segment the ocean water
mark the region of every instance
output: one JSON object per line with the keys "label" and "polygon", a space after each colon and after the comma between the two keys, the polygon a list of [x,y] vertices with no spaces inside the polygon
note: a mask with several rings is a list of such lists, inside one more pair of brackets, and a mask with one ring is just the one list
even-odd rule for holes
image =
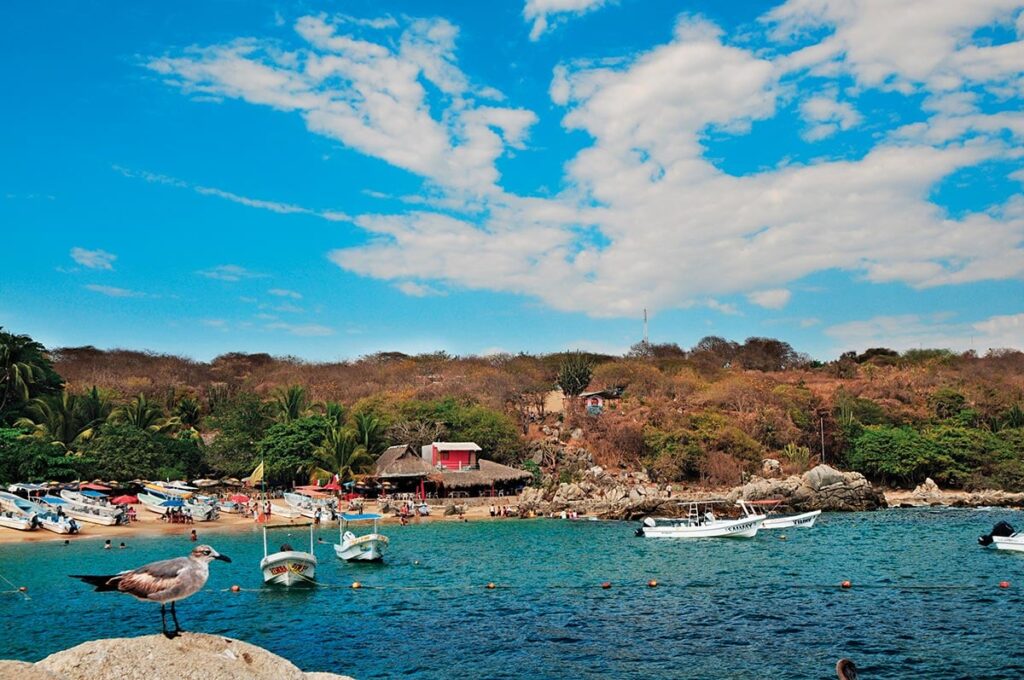
{"label": "ocean water", "polygon": [[[214,562],[206,590],[179,604],[179,619],[187,630],[227,635],[265,647],[307,670],[328,670],[368,678],[832,678],[839,657],[855,659],[863,678],[1024,678],[1024,555],[979,548],[975,538],[1001,519],[1024,526],[1021,512],[924,509],[823,515],[813,529],[761,532],[754,540],[654,540],[633,537],[633,523],[513,520],[386,527],[393,542],[384,565],[344,564],[332,555],[336,531],[321,530],[319,588],[300,590],[263,587],[258,567],[263,547],[258,532],[200,533],[200,539],[233,558],[232,564]],[[112,573],[153,560],[187,553],[192,544],[183,536],[131,540],[127,550],[102,551],[100,540],[0,546],[0,576],[28,588],[28,599],[14,592],[0,593],[0,658],[34,660],[86,640],[159,631],[158,607],[120,594],[96,593],[68,573]],[[854,584],[848,591],[837,585],[847,578]],[[365,585],[357,591],[348,587],[355,579]],[[302,545],[302,531],[289,540]]]}

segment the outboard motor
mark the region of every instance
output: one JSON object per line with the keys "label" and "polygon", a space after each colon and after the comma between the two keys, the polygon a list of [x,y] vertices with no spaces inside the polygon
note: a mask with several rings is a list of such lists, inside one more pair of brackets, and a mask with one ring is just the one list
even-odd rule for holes
{"label": "outboard motor", "polygon": [[1015,529],[1008,523],[1004,521],[1001,521],[995,524],[990,534],[979,536],[978,539],[979,544],[983,546],[987,546],[993,543],[993,537],[1007,537],[1016,533]]}

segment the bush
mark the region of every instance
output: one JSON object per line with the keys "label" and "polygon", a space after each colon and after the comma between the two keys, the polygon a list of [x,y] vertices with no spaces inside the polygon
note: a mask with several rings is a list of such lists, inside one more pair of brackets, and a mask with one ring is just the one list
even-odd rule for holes
{"label": "bush", "polygon": [[854,442],[848,457],[849,463],[853,469],[885,483],[907,486],[913,486],[939,471],[950,469],[952,461],[940,454],[934,443],[919,433],[909,428],[897,428],[886,426],[873,426],[864,429]]}

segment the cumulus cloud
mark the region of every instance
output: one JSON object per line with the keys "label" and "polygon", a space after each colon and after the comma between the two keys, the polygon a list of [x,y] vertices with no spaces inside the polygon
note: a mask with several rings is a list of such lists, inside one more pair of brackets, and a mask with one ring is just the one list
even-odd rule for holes
{"label": "cumulus cloud", "polygon": [[70,252],[71,258],[78,264],[90,269],[113,270],[113,263],[117,258],[117,256],[102,249],[90,250],[79,247],[73,247]]}
{"label": "cumulus cloud", "polygon": [[972,323],[955,321],[950,314],[919,315],[915,314],[882,316],[838,324],[825,329],[826,334],[838,342],[835,353],[847,350],[862,351],[870,347],[884,346],[901,351],[919,348],[942,348],[957,351],[973,350],[983,353],[990,349],[1010,348],[1024,350],[1024,313],[995,316]]}
{"label": "cumulus cloud", "polygon": [[[496,106],[488,103],[502,96],[492,88],[475,86],[455,63],[457,28],[443,19],[408,19],[397,39],[359,37],[352,22],[319,16],[301,17],[293,27],[303,43],[293,51],[284,51],[275,43],[251,39],[200,48],[149,60],[148,67],[188,93],[240,99],[247,102],[301,115],[311,131],[337,140],[354,149],[427,178],[442,186],[475,193],[493,192],[499,177],[495,162],[509,148],[520,147],[526,131],[537,119],[529,110]],[[425,84],[438,90],[433,98]]]}
{"label": "cumulus cloud", "polygon": [[84,287],[89,290],[109,297],[122,298],[145,297],[144,293],[137,291],[113,286],[93,284],[89,284]]}
{"label": "cumulus cloud", "polygon": [[567,15],[573,15],[578,16],[597,9],[607,4],[609,0],[526,0],[523,11],[524,19],[528,22],[533,21],[529,37],[531,41],[536,41],[546,32],[552,29],[557,23],[566,19]]}
{"label": "cumulus cloud", "polygon": [[444,292],[428,285],[410,281],[405,281],[394,285],[397,289],[407,295],[414,297],[418,297],[439,296],[444,295]]}
{"label": "cumulus cloud", "polygon": [[802,102],[800,108],[801,116],[810,124],[803,134],[804,138],[810,141],[820,141],[840,131],[850,130],[861,122],[862,117],[850,103],[838,101],[835,91],[830,93],[811,97]]}
{"label": "cumulus cloud", "polygon": [[786,306],[791,297],[791,292],[786,289],[769,289],[767,290],[755,291],[747,295],[748,300],[754,304],[765,308],[774,310],[781,309]]}

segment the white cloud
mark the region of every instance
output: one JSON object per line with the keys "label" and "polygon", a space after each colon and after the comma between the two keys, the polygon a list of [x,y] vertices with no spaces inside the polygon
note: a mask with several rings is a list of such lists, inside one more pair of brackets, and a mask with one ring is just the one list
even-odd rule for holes
{"label": "white cloud", "polygon": [[303,296],[299,293],[291,290],[278,288],[273,289],[267,290],[269,294],[274,296],[281,297],[287,297],[293,299],[302,299]]}
{"label": "white cloud", "polygon": [[858,125],[863,118],[850,103],[838,101],[835,90],[805,99],[800,106],[801,117],[811,125],[803,132],[803,137],[809,141],[819,141],[828,137],[839,131],[846,131]]}
{"label": "white cloud", "polygon": [[243,267],[232,264],[225,265],[219,265],[207,270],[200,271],[198,274],[207,278],[231,282],[236,282],[245,279],[263,278],[267,275],[251,271]]}
{"label": "white cloud", "polygon": [[326,326],[315,324],[291,324],[280,322],[267,324],[265,328],[269,330],[281,330],[297,336],[308,337],[323,337],[332,335],[335,333],[334,329]]}
{"label": "white cloud", "polygon": [[116,255],[100,249],[94,250],[90,250],[79,247],[73,247],[70,252],[71,258],[78,264],[90,269],[113,270],[113,262],[117,259]]}
{"label": "white cloud", "polygon": [[1024,350],[1024,313],[994,316],[977,322],[967,323],[954,321],[949,314],[921,315],[912,314],[888,316],[877,316],[870,319],[847,322],[826,328],[824,332],[838,342],[835,353],[847,350],[862,351],[870,347],[887,347],[900,351],[919,348],[942,348],[957,351],[973,350],[983,353],[990,349],[1011,348]]}
{"label": "white cloud", "polygon": [[705,304],[708,308],[725,315],[740,315],[740,312],[734,304],[730,303],[723,303],[712,298],[707,300]]}
{"label": "white cloud", "polygon": [[122,298],[143,297],[146,295],[141,292],[123,288],[111,286],[94,284],[88,284],[84,287],[91,291],[110,297]]}
{"label": "white cloud", "polygon": [[560,21],[564,20],[566,15],[573,15],[578,16],[597,9],[607,4],[609,0],[526,0],[523,11],[524,20],[533,22],[530,33],[530,40],[536,41],[546,32],[550,30]]}
{"label": "white cloud", "polygon": [[[302,115],[310,131],[335,139],[356,150],[432,180],[439,185],[475,193],[493,192],[499,177],[495,163],[508,147],[517,147],[537,117],[530,111],[479,104],[501,96],[493,88],[475,87],[455,63],[456,27],[443,19],[409,19],[398,39],[362,39],[347,31],[353,24],[318,16],[304,16],[295,23],[295,30],[305,43],[296,51],[284,52],[274,43],[243,39],[226,44],[188,50],[182,55],[151,59],[147,67],[164,76],[167,83],[191,93],[241,99],[248,102]],[[423,81],[438,89],[440,96],[432,99]],[[433,104],[442,110],[437,116],[432,110]]]}
{"label": "white cloud", "polygon": [[396,288],[407,295],[415,297],[440,296],[445,294],[444,292],[428,285],[410,281],[404,281],[395,285]]}
{"label": "white cloud", "polygon": [[754,304],[765,308],[774,310],[781,309],[787,305],[791,297],[791,292],[786,289],[769,289],[767,290],[755,291],[747,295],[748,300]]}

